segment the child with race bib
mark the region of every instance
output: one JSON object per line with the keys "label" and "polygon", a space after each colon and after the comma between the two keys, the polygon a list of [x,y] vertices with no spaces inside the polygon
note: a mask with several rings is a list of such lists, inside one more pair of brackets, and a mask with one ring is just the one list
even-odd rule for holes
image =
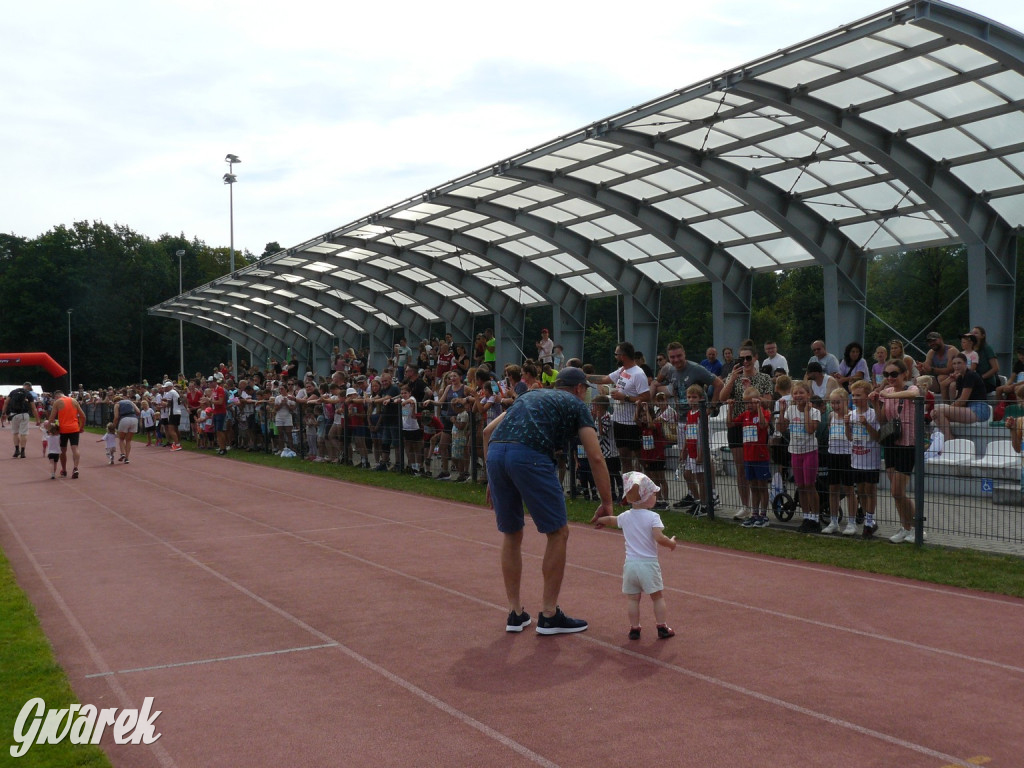
{"label": "child with race bib", "polygon": [[[730,419],[729,426],[742,426],[742,435],[744,472],[750,489],[751,516],[742,522],[743,527],[754,528],[765,528],[769,526],[767,514],[768,504],[768,486],[771,474],[768,440],[771,414],[762,404],[762,398],[768,398],[755,388],[749,387],[742,392],[746,408]],[[728,404],[732,413],[732,400]]]}
{"label": "child with race bib", "polygon": [[789,450],[794,478],[798,489],[803,518],[799,532],[821,532],[818,496],[815,486],[818,470],[818,444],[816,433],[821,420],[821,412],[810,405],[811,387],[806,381],[797,381],[793,383],[792,395],[793,401],[779,417],[778,424],[780,431],[790,433]]}

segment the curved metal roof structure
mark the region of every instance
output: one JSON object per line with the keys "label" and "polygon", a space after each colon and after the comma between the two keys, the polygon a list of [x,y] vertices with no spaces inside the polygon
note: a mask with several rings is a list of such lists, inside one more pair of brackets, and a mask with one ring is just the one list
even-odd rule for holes
{"label": "curved metal roof structure", "polygon": [[752,275],[756,272],[821,264],[825,274],[826,341],[838,347],[864,327],[867,261],[873,254],[948,244],[966,245],[972,318],[985,325],[998,353],[1012,346],[1016,237],[1024,218],[1024,35],[945,2],[907,2],[605,119],[381,210],[153,307],[149,312],[210,327],[250,348],[257,346],[274,355],[308,344],[315,358],[328,355],[333,344],[367,332],[378,350],[388,348],[392,329],[403,326],[412,338],[426,335],[430,322],[443,323],[466,338],[475,315],[493,315],[500,348],[520,342],[525,308],[545,304],[555,306],[553,334],[570,351],[581,350],[587,299],[614,294],[622,295],[626,338],[650,352],[655,344],[662,288],[697,281],[712,282],[715,342],[735,341],[748,335]]}

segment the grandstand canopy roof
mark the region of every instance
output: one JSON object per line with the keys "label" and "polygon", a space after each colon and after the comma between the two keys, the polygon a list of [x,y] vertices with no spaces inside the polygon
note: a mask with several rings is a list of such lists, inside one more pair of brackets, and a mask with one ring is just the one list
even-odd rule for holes
{"label": "grandstand canopy roof", "polygon": [[659,288],[697,281],[720,282],[728,292],[757,271],[831,263],[847,274],[870,254],[956,243],[982,247],[998,268],[1024,216],[1024,37],[970,12],[939,2],[904,3],[597,122],[359,219],[152,308],[151,313],[185,319],[263,345],[268,338],[296,347],[303,339],[328,350],[334,339],[365,331],[383,339],[390,327],[422,328],[442,320],[464,328],[474,315],[495,313],[511,320],[533,305],[554,304],[571,315],[588,299],[622,292],[656,312]]}

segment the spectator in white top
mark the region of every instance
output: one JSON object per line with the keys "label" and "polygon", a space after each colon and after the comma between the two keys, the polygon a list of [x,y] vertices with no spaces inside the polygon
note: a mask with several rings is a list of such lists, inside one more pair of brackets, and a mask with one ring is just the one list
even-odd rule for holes
{"label": "spectator in white top", "polygon": [[553,350],[554,344],[548,329],[546,328],[541,330],[541,338],[536,343],[536,347],[538,351],[538,360],[541,364],[548,363],[553,363]]}
{"label": "spectator in white top", "polygon": [[816,340],[811,344],[812,356],[807,363],[817,362],[821,367],[822,372],[830,376],[835,376],[839,371],[840,366],[837,358],[826,350],[825,342],[822,340]]}
{"label": "spectator in white top", "polygon": [[839,383],[833,376],[825,374],[820,363],[816,361],[808,362],[805,379],[810,385],[813,395],[820,397],[823,401],[827,401],[834,390],[840,387]]}
{"label": "spectator in white top", "polygon": [[762,360],[761,365],[771,365],[773,373],[783,370],[788,373],[790,372],[790,367],[786,358],[778,352],[777,342],[773,341],[767,341],[763,344],[766,357]]}
{"label": "spectator in white top", "polygon": [[610,384],[615,387],[609,396],[618,403],[612,414],[614,439],[620,455],[622,470],[627,471],[637,470],[635,463],[639,457],[640,445],[640,435],[636,420],[636,402],[651,402],[651,395],[647,376],[636,362],[637,354],[633,345],[628,342],[622,342],[616,346],[615,354],[621,366],[608,375],[590,374],[587,377],[590,382],[596,384]]}

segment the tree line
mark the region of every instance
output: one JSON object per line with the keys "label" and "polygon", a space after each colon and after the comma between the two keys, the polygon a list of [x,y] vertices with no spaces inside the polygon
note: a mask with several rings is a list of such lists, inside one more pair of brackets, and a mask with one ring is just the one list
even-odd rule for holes
{"label": "tree line", "polygon": [[[124,225],[85,221],[56,227],[35,238],[0,235],[0,352],[43,351],[68,367],[68,312],[70,308],[71,368],[75,383],[94,388],[178,373],[178,322],[148,315],[146,309],[178,294],[178,250],[182,250],[182,287],[186,291],[228,273],[231,250],[179,234],[149,238]],[[952,341],[969,328],[966,253],[961,246],[873,256],[868,267],[868,317],[864,337],[865,357],[896,335],[923,337],[928,330],[937,330]],[[822,269],[813,267],[755,274],[752,293],[751,336],[759,345],[772,338],[797,367],[809,358],[811,341],[822,336],[824,325]],[[675,339],[684,342],[691,358],[699,361],[712,341],[711,285],[700,283],[662,289],[660,316],[659,349]],[[618,301],[610,297],[588,302],[584,358],[601,368],[614,365],[610,354],[616,344]],[[230,357],[230,343],[217,333],[184,323],[186,373],[209,370]],[[539,307],[526,312],[523,349],[530,350],[542,327],[551,327],[552,307]],[[19,383],[27,377],[49,388],[68,381],[54,381],[41,370],[22,371],[0,368],[0,383]],[[236,269],[257,258],[248,251],[236,252]],[[266,245],[263,256],[281,249],[275,241]],[[494,323],[490,317],[477,320],[481,328]],[[1024,284],[1018,265],[1018,298]],[[641,350],[652,359],[657,350]]]}
{"label": "tree line", "polygon": [[[179,366],[178,322],[148,315],[147,308],[178,295],[179,277],[178,249],[186,251],[181,261],[183,290],[199,286],[230,271],[230,248],[210,246],[196,237],[165,234],[154,240],[123,225],[81,221],[69,226],[60,225],[34,238],[0,234],[0,350],[7,352],[45,351],[67,369],[70,337],[71,371],[75,386],[82,382],[88,389],[177,374]],[[184,323],[185,361],[191,372],[206,370],[230,357],[230,343],[213,332]],[[47,388],[68,384],[66,376],[57,381],[40,369],[0,368],[0,383],[20,383],[27,378]],[[236,251],[236,268],[254,260],[252,253]]]}

